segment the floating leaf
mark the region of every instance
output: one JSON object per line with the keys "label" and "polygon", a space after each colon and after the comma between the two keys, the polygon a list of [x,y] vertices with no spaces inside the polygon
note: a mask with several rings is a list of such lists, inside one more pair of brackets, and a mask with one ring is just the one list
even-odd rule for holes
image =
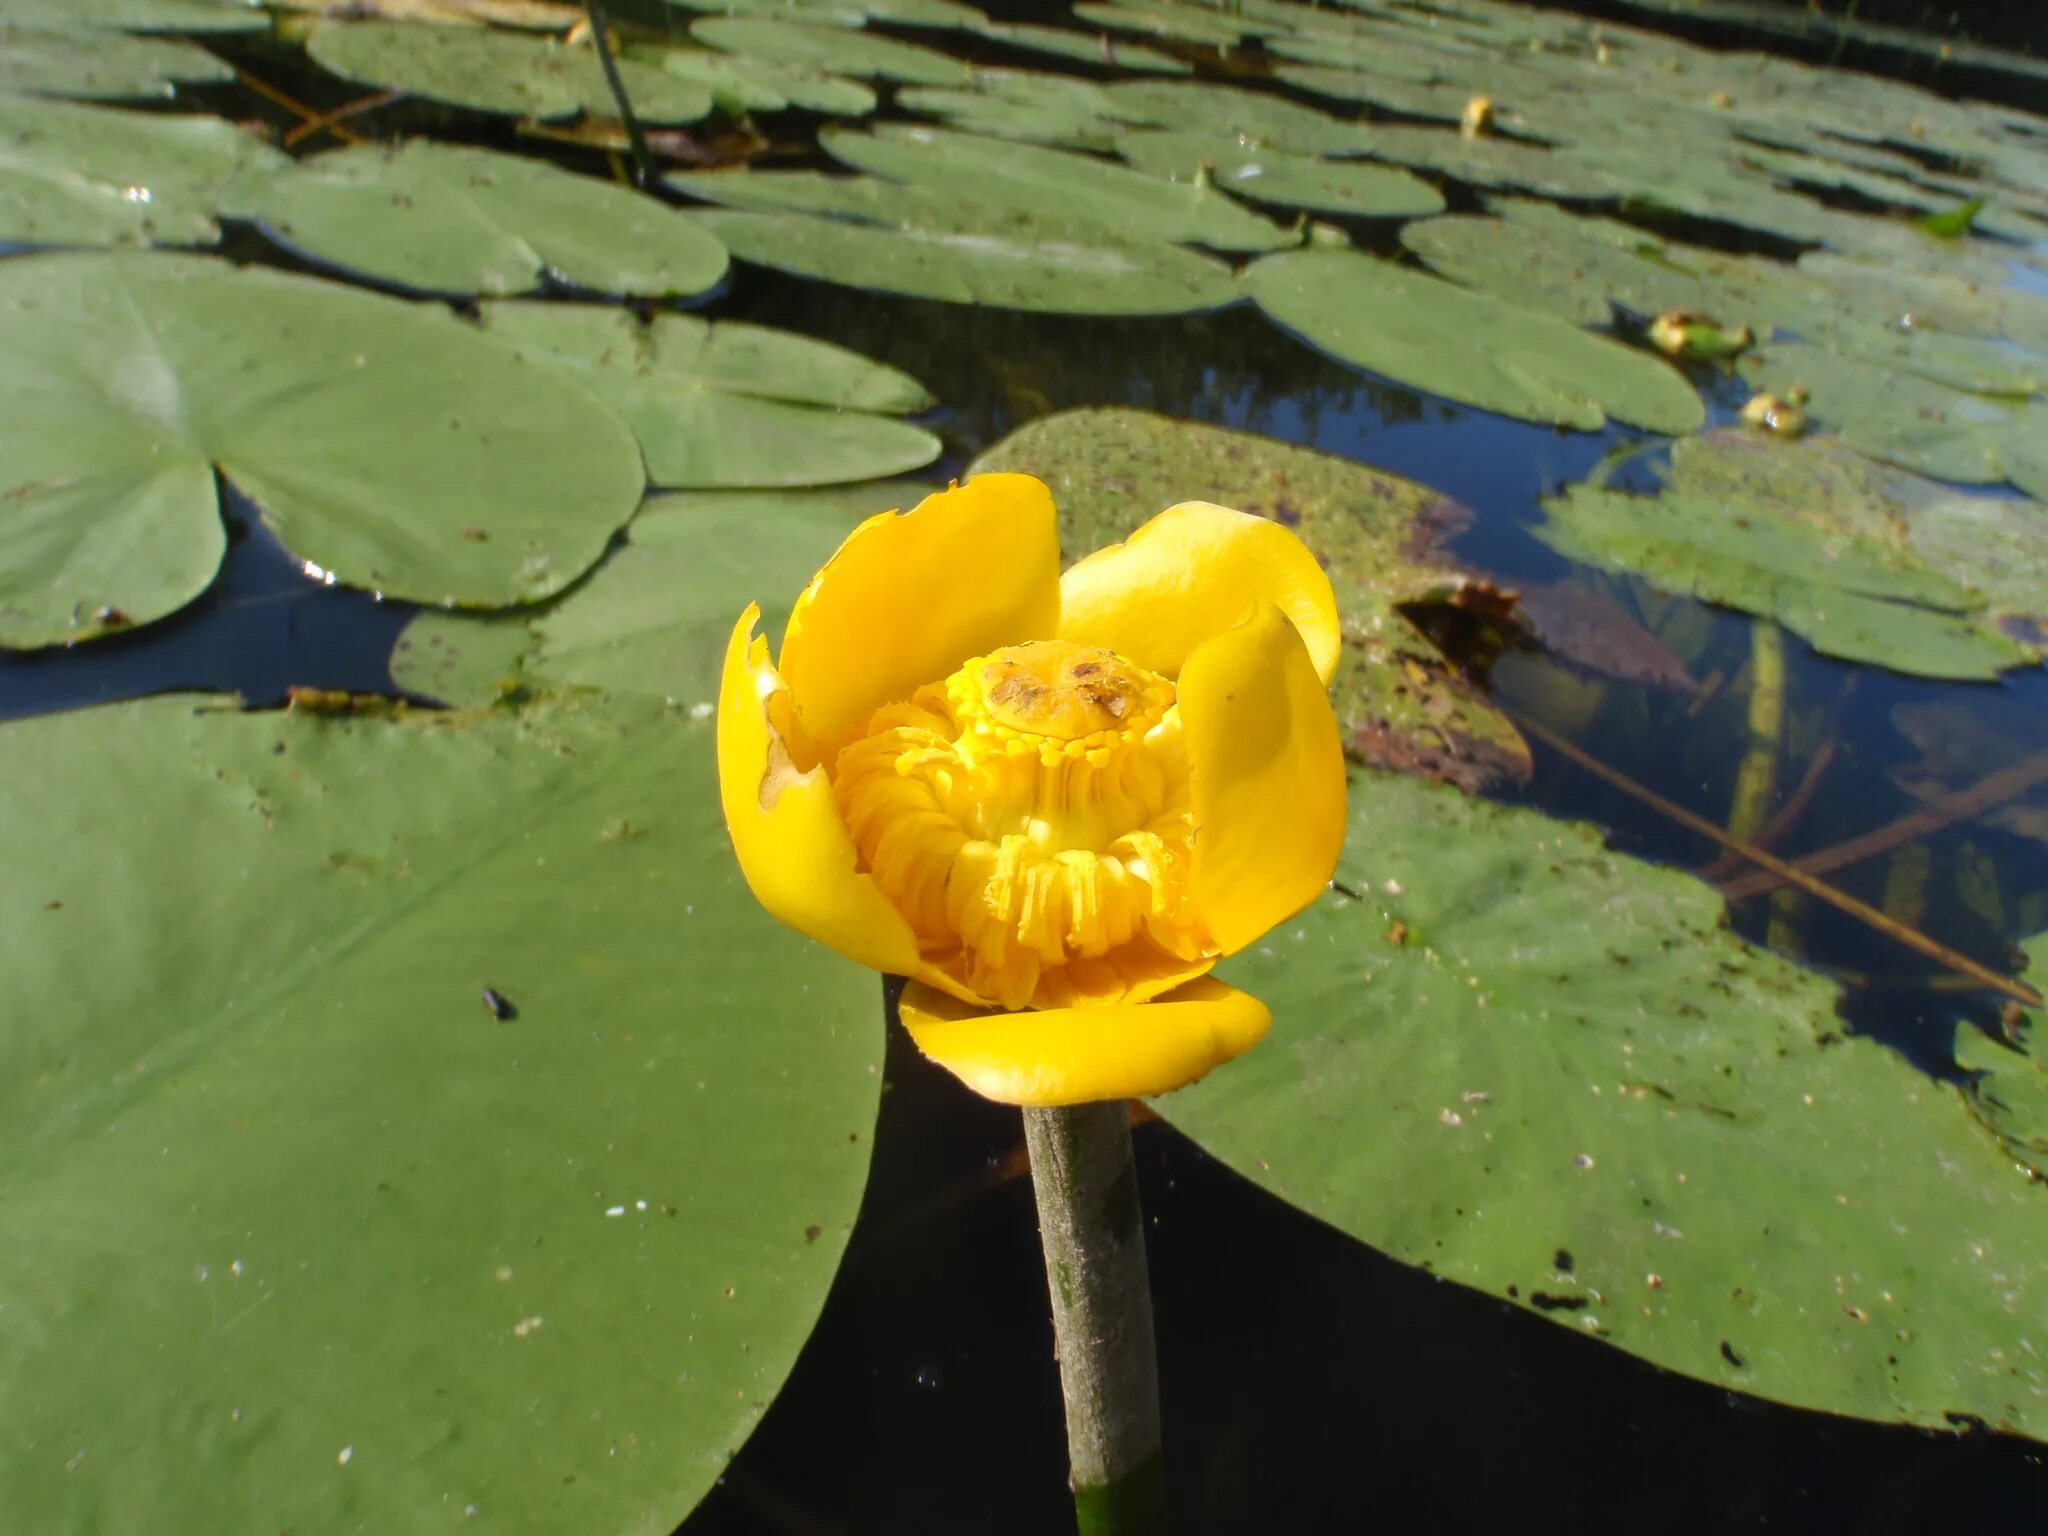
{"label": "floating leaf", "polygon": [[1374,130],[1364,125],[1345,122],[1285,98],[1208,82],[1184,81],[1126,81],[1107,85],[1103,90],[1116,115],[1134,122],[1211,135],[1221,132],[1265,146],[1286,148],[1303,154],[1358,155],[1371,150]]}
{"label": "floating leaf", "polygon": [[[749,897],[724,843],[709,721],[626,704],[437,716],[241,715],[215,701],[174,697],[13,723],[0,736],[13,793],[1,825],[3,953],[13,1005],[0,1029],[0,1306],[18,1325],[0,1332],[15,1437],[0,1460],[0,1501],[23,1528],[55,1534],[137,1529],[173,1510],[221,1512],[266,1530],[317,1529],[336,1518],[397,1532],[433,1509],[450,1521],[584,1531],[669,1530],[712,1485],[778,1390],[822,1306],[865,1184],[883,1038],[873,979],[776,927]],[[709,694],[709,649],[685,684]]]}
{"label": "floating leaf", "polygon": [[1557,197],[1582,198],[1613,197],[1620,188],[1616,176],[1577,155],[1531,143],[1487,136],[1466,139],[1453,130],[1386,123],[1372,124],[1368,153],[1375,158],[1433,170],[1460,181],[1483,187],[1519,188]]}
{"label": "floating leaf", "polygon": [[1105,34],[1075,32],[1038,24],[990,22],[980,29],[980,35],[1018,49],[1112,67],[1131,72],[1177,75],[1191,74],[1191,65],[1145,46],[1114,39]]}
{"label": "floating leaf", "polygon": [[1298,237],[1213,190],[1174,183],[1127,167],[1062,150],[930,128],[888,124],[869,134],[827,127],[819,141],[834,158],[865,172],[917,184],[960,202],[1022,215],[1095,223],[1120,244],[1156,241],[1197,244],[1228,251],[1269,251],[1295,242]]}
{"label": "floating leaf", "polygon": [[255,0],[0,0],[0,22],[47,27],[85,27],[153,32],[229,32],[267,29],[271,20]]}
{"label": "floating leaf", "polygon": [[1742,359],[1742,373],[1758,388],[1781,393],[1796,385],[1809,391],[1808,412],[1859,452],[1937,477],[1965,483],[1992,483],[2007,479],[2036,497],[2048,497],[2048,405],[1990,398],[1955,389],[1884,366],[1801,343],[1775,343]]}
{"label": "floating leaf", "polygon": [[[618,108],[594,49],[525,34],[486,28],[376,22],[348,23],[327,22],[313,32],[306,49],[314,61],[341,77],[380,89],[400,91],[483,112],[548,119],[586,111],[610,117]],[[712,93],[702,85],[628,58],[616,61],[636,115],[650,123],[690,123],[710,113]]]}
{"label": "floating leaf", "polygon": [[1581,484],[1545,503],[1548,522],[1536,531],[1545,542],[1578,560],[1640,573],[1661,587],[1776,619],[1827,654],[1925,676],[1978,680],[2038,658],[2038,651],[2006,634],[2001,618],[2048,616],[2048,526],[2037,510],[1968,496],[1880,467],[1824,439],[1787,442],[1735,431],[1684,441],[1674,449],[1671,484],[1658,496],[1635,496]]}
{"label": "floating leaf", "polygon": [[215,215],[244,211],[245,189],[290,161],[258,140],[217,118],[146,113],[0,95],[0,243],[40,246],[142,244],[205,245],[220,238]]}
{"label": "floating leaf", "polygon": [[1347,642],[1334,685],[1339,713],[1353,753],[1375,762],[1475,789],[1529,773],[1529,751],[1514,727],[1473,690],[1400,609],[1461,601],[1478,584],[1441,549],[1469,515],[1431,489],[1379,470],[1261,437],[1123,408],[1068,411],[1030,423],[982,454],[970,472],[1021,471],[1046,479],[1061,510],[1061,547],[1074,555],[1124,539],[1151,514],[1180,500],[1207,499],[1271,518],[1293,529],[1317,554],[1333,578]]}
{"label": "floating leaf", "polygon": [[904,374],[821,341],[761,327],[664,313],[645,326],[630,314],[613,308],[517,303],[487,306],[488,332],[536,366],[558,370],[611,406],[638,437],[650,478],[656,485],[700,487],[791,487],[870,479],[921,468],[939,455],[942,445],[930,432],[870,411],[906,412],[930,403],[921,386]]}
{"label": "floating leaf", "polygon": [[[1991,1039],[1966,1024],[1958,1027],[1955,1054],[1959,1066],[1973,1075],[1964,1086],[1965,1101],[1971,1111],[2014,1160],[2032,1171],[2037,1178],[2048,1178],[2048,1037],[2044,1037],[2040,1011],[2035,1011],[2017,1026],[2008,1026],[2004,1042]],[[2048,935],[2035,935],[2020,946],[2028,959],[2027,978],[2037,984],[2048,971]]]}
{"label": "floating leaf", "polygon": [[596,292],[654,296],[701,293],[721,280],[727,265],[724,249],[702,229],[653,198],[535,161],[478,149],[414,140],[394,145],[369,145],[322,154],[271,180],[256,204],[256,216],[272,236],[319,261],[388,283],[425,292],[498,295],[532,291],[551,279]]}
{"label": "floating leaf", "polygon": [[204,49],[179,39],[136,37],[117,32],[24,27],[0,21],[0,91],[101,99],[172,98],[178,82],[217,82],[234,78],[232,69]]}
{"label": "floating leaf", "polygon": [[1174,3],[1169,0],[1118,0],[1114,4],[1083,0],[1072,8],[1076,18],[1118,31],[1128,31],[1223,48],[1233,47],[1245,37],[1271,29],[1256,23],[1245,23],[1242,18],[1197,5]]}
{"label": "floating leaf", "polygon": [[705,44],[731,52],[787,66],[816,69],[840,75],[933,85],[962,83],[968,66],[935,50],[853,29],[786,20],[765,15],[702,18],[691,25],[691,35]]}
{"label": "floating leaf", "polygon": [[973,134],[1073,147],[1108,150],[1126,125],[1115,119],[1106,97],[1093,82],[1014,71],[979,70],[973,88],[913,87],[898,91],[895,103],[906,110],[946,119],[952,127]]}
{"label": "floating leaf", "polygon": [[1833,986],[1731,936],[1719,897],[1696,879],[1606,851],[1593,831],[1382,774],[1353,780],[1351,839],[1334,892],[1222,971],[1273,1006],[1273,1036],[1230,1069],[1158,1103],[1161,1114],[1248,1179],[1363,1242],[1658,1364],[1717,1385],[1820,1410],[1943,1429],[1957,1412],[2037,1438],[2048,1436],[2048,1366],[2028,1347],[2048,1253],[2038,1188],[1968,1121],[1952,1094],[1874,1042],[1841,1036]]}
{"label": "floating leaf", "polygon": [[77,640],[172,613],[209,584],[225,543],[215,484],[216,469],[257,502],[266,523],[315,574],[421,602],[499,605],[532,600],[562,588],[596,560],[639,501],[644,477],[627,430],[583,390],[519,362],[445,313],[305,278],[175,255],[15,257],[0,265],[0,472],[0,645],[28,648]]}
{"label": "floating leaf", "polygon": [[1271,148],[1250,146],[1231,136],[1163,131],[1144,131],[1119,135],[1114,145],[1118,154],[1149,174],[1190,182],[1207,173],[1216,185],[1243,198],[1285,207],[1363,217],[1402,218],[1440,213],[1445,206],[1441,194],[1427,183],[1403,171],[1384,166],[1327,160]]}
{"label": "floating leaf", "polygon": [[666,72],[706,85],[720,102],[736,112],[777,111],[792,107],[839,116],[862,117],[876,109],[876,95],[866,86],[828,74],[706,49],[662,49],[653,58]]}
{"label": "floating leaf", "polygon": [[847,286],[949,301],[1052,313],[1144,315],[1181,313],[1222,307],[1241,296],[1228,269],[1205,257],[1171,245],[1088,243],[1093,230],[1079,240],[1049,220],[1045,236],[1034,238],[1026,221],[1016,221],[1008,232],[982,234],[912,227],[872,227],[826,218],[720,210],[697,215],[731,253],[742,260]]}
{"label": "floating leaf", "polygon": [[1704,423],[1704,408],[1689,384],[1665,362],[1609,339],[1586,334],[1552,315],[1530,311],[1391,263],[1340,251],[1301,251],[1263,257],[1246,273],[1246,284],[1259,304],[1277,321],[1346,361],[1454,400],[1525,419],[1597,431],[1610,416],[1655,431],[1685,434]]}

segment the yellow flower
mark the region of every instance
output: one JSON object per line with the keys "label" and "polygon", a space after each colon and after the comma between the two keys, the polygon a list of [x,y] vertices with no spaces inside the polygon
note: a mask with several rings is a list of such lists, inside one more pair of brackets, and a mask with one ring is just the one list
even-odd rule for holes
{"label": "yellow flower", "polygon": [[1280,524],[1203,502],[1181,503],[1060,575],[1055,509],[1046,486],[1026,475],[992,473],[859,525],[797,600],[775,665],[750,604],[732,634],[719,697],[718,746],[723,812],[753,893],[779,919],[870,968],[910,978],[899,1012],[922,1051],[990,1099],[1053,1106],[1163,1092],[1187,1084],[1257,1043],[1271,1022],[1264,1004],[1207,976],[1212,966],[1312,902],[1332,874],[1345,828],[1345,770],[1326,687],[1341,645],[1331,584],[1312,554]]}

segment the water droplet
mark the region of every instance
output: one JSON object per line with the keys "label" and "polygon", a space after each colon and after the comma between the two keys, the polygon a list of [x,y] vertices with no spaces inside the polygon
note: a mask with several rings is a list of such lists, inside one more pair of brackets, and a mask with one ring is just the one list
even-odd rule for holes
{"label": "water droplet", "polygon": [[351,1462],[353,1455],[353,1445],[342,1447],[337,1457],[338,1466],[346,1467]]}
{"label": "water droplet", "polygon": [[1575,1167],[1583,1171],[1592,1169],[1595,1165],[1595,1160],[1588,1154],[1580,1153],[1574,1155],[1573,1162]]}

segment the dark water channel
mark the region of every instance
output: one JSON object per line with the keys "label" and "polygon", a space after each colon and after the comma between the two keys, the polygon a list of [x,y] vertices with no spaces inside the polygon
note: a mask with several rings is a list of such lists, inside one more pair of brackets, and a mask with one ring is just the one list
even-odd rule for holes
{"label": "dark water channel", "polygon": [[[1775,1407],[1664,1373],[1512,1306],[1386,1259],[1281,1204],[1156,1123],[1137,1134],[1152,1249],[1176,1523],[1185,1532],[1524,1529],[1538,1531],[2029,1531],[2048,1527],[2048,1450],[1977,1429],[1936,1436]],[[845,1268],[787,1387],[685,1533],[1050,1532],[1068,1522],[1058,1391],[1019,1122],[926,1065],[894,1036],[872,1180]],[[916,374],[943,403],[927,420],[946,440],[941,479],[1019,424],[1064,407],[1126,403],[1300,442],[1429,483],[1475,512],[1457,553],[1509,583],[1552,582],[1568,568],[1525,533],[1540,494],[1580,478],[1640,435],[1559,433],[1422,397],[1322,357],[1247,307],[1173,321],[1068,320],[857,294],[741,266],[709,309],[838,341]],[[0,657],[0,718],[177,689],[223,689],[274,706],[292,685],[390,692],[388,654],[409,609],[314,581],[238,506],[233,547],[213,590],[186,611],[139,634],[48,654]],[[1743,748],[1749,621],[1592,574],[1584,582],[1654,631],[1688,633],[1698,693],[1582,678],[1539,653],[1473,651],[1496,696],[1667,799],[1722,823]],[[1943,703],[2023,756],[2048,750],[2048,679],[2036,668],[1979,688],[1927,684],[1828,661],[1789,640],[1787,773],[1795,780],[1825,751],[1817,793],[1778,849],[1788,859],[1882,825],[1918,807],[1891,776],[1916,755],[1894,724],[1899,708]],[[1785,945],[1850,983],[1849,1021],[1941,1076],[1955,1018],[1993,1019],[1982,993],[1952,988],[1929,962],[1818,904],[1773,934],[1768,896],[1735,905],[1738,929]],[[2016,833],[1962,822],[1927,841],[1922,930],[1968,956],[2005,969],[2012,938],[2048,927],[2048,848]],[[1533,779],[1510,796],[1553,815],[1595,820],[1624,851],[1691,869],[1712,864],[1718,848],[1539,743]],[[1883,906],[1890,866],[1883,857],[1838,872],[1844,889]],[[1987,865],[1998,871],[1989,899],[1964,876]]]}

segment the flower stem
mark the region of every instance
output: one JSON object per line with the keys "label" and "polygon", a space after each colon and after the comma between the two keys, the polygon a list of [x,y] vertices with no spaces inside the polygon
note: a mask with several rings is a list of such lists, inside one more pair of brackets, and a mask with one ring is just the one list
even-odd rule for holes
{"label": "flower stem", "polygon": [[1023,1115],[1041,1229],[1066,1413],[1071,1482],[1081,1536],[1150,1536],[1165,1529],[1158,1378],[1144,1239],[1126,1101],[1057,1108],[1026,1108]]}

